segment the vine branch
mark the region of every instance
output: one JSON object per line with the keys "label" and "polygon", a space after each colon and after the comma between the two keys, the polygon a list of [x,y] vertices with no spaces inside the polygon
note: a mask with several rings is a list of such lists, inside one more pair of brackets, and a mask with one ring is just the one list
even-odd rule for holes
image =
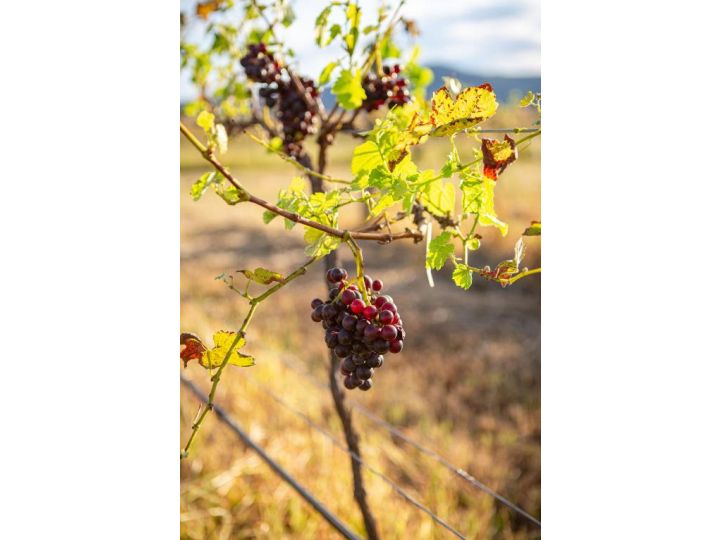
{"label": "vine branch", "polygon": [[211,378],[212,384],[208,395],[207,400],[192,425],[192,431],[184,448],[180,455],[181,459],[186,458],[190,448],[196,436],[203,421],[207,415],[213,408],[214,400],[218,385],[223,371],[228,364],[233,352],[238,345],[241,339],[245,337],[247,329],[258,307],[263,301],[293,280],[305,274],[309,266],[318,260],[318,257],[314,257],[290,274],[284,279],[260,295],[249,300],[250,309],[237,332],[235,338],[230,346],[221,363]]}
{"label": "vine branch", "polygon": [[354,240],[371,240],[383,243],[388,243],[395,240],[411,238],[418,242],[424,238],[424,234],[419,231],[408,231],[397,233],[371,233],[342,230],[313,221],[278,207],[252,194],[238,182],[228,170],[217,159],[211,149],[204,146],[181,122],[180,127],[181,133],[195,146],[205,159],[215,167],[238,191],[239,198],[243,201],[247,201],[262,207],[271,212],[294,222],[314,228],[334,237],[344,238],[347,232]]}

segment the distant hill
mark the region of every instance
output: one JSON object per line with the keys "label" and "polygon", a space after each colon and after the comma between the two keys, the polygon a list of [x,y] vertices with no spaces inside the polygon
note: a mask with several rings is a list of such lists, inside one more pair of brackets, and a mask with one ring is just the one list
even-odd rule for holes
{"label": "distant hill", "polygon": [[473,86],[488,82],[492,85],[500,102],[507,102],[513,94],[522,97],[527,91],[540,92],[541,88],[541,81],[540,77],[508,77],[472,74],[449,68],[444,66],[431,65],[427,66],[433,70],[435,78],[431,87],[433,91],[443,86],[443,77],[448,76],[457,78],[465,86]]}

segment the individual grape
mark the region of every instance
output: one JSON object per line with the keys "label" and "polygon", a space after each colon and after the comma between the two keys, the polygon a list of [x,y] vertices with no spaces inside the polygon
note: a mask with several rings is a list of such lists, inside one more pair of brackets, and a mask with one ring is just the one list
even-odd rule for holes
{"label": "individual grape", "polygon": [[371,287],[373,291],[380,292],[378,291],[382,290],[383,284],[381,280],[377,279],[372,282],[372,283]]}
{"label": "individual grape", "polygon": [[366,391],[371,389],[373,384],[371,380],[367,379],[368,380],[363,380],[358,386],[361,390]]}
{"label": "individual grape", "polygon": [[395,312],[393,319],[392,318],[391,324],[396,324],[400,322],[399,315],[396,313]]}
{"label": "individual grape", "polygon": [[391,344],[388,342],[380,338],[373,340],[371,347],[371,349],[379,354],[383,354],[387,352],[390,348]]}
{"label": "individual grape", "polygon": [[373,320],[376,316],[378,314],[378,310],[375,306],[371,305],[364,307],[363,313],[363,317],[367,320]]}
{"label": "individual grape", "polygon": [[364,302],[363,301],[359,299],[354,299],[350,305],[351,311],[356,314],[358,314],[364,310],[365,306]]}
{"label": "individual grape", "polygon": [[362,380],[366,380],[371,378],[373,374],[373,368],[366,366],[358,366],[355,371],[355,375]]}
{"label": "individual grape", "polygon": [[394,340],[396,341],[392,341],[389,345],[389,351],[393,353],[398,353],[402,350],[403,346],[403,341],[401,340]]}
{"label": "individual grape", "polygon": [[393,301],[392,297],[386,295],[383,295],[379,296],[375,299],[374,304],[376,307],[381,308],[384,304],[389,303],[393,303]]}
{"label": "individual grape", "polygon": [[341,299],[342,303],[346,305],[350,305],[356,298],[353,290],[352,290],[347,289],[342,292]]}
{"label": "individual grape", "polygon": [[369,323],[367,320],[363,319],[359,319],[355,327],[356,334],[360,333],[358,337],[360,337],[364,336],[364,331],[366,327],[367,327]]}
{"label": "individual grape", "polygon": [[378,354],[379,353],[372,353],[367,359],[366,361],[366,365],[373,368],[381,367],[381,366],[383,362],[383,356]]}
{"label": "individual grape", "polygon": [[403,327],[398,325],[396,325],[396,327],[398,331],[398,339],[403,340],[405,339],[405,332]]}
{"label": "individual grape", "polygon": [[364,278],[363,279],[366,290],[370,290],[372,285],[373,279],[366,275],[362,277]]}
{"label": "individual grape", "polygon": [[321,299],[317,298],[316,298],[312,300],[311,305],[312,308],[315,309],[318,307],[323,305],[324,303]]}
{"label": "individual grape", "polygon": [[341,281],[347,277],[347,272],[343,269],[335,267],[328,270],[326,276],[328,282],[333,283],[337,283]]}
{"label": "individual grape", "polygon": [[331,289],[330,288],[329,294],[330,300],[333,301],[335,300],[339,293],[339,288],[335,287]]}
{"label": "individual grape", "polygon": [[352,360],[354,366],[361,366],[365,364],[366,364],[366,359],[363,355],[359,354],[355,354],[350,357]]}
{"label": "individual grape", "polygon": [[354,331],[356,325],[358,321],[357,317],[349,314],[344,315],[341,323],[344,330],[350,332]]}
{"label": "individual grape", "polygon": [[345,357],[341,365],[341,370],[344,375],[349,375],[355,371],[356,365],[352,359],[354,357]]}
{"label": "individual grape", "polygon": [[352,340],[352,336],[351,335],[347,330],[343,329],[338,332],[338,343],[341,345],[350,345]]}
{"label": "individual grape", "polygon": [[379,328],[371,324],[367,326],[366,327],[364,333],[364,338],[371,340],[372,340],[376,339],[379,333]]}
{"label": "individual grape", "polygon": [[350,355],[351,351],[350,347],[346,345],[342,345],[338,344],[334,349],[335,353],[338,358],[344,358]]}
{"label": "individual grape", "polygon": [[378,318],[379,322],[383,325],[386,325],[391,324],[394,317],[395,316],[393,312],[388,310],[384,310],[379,312]]}
{"label": "individual grape", "polygon": [[322,315],[324,320],[329,321],[337,317],[339,313],[336,307],[332,304],[325,304],[322,309]]}
{"label": "individual grape", "polygon": [[328,333],[326,333],[325,341],[326,345],[330,348],[335,348],[338,344],[338,332],[328,331]]}
{"label": "individual grape", "polygon": [[396,339],[398,333],[396,327],[389,325],[387,325],[382,327],[380,334],[382,339],[386,341],[392,341]]}
{"label": "individual grape", "polygon": [[324,319],[323,318],[323,305],[320,305],[315,308],[311,313],[311,317],[314,322],[319,322]]}
{"label": "individual grape", "polygon": [[382,305],[379,309],[381,310],[379,311],[387,310],[393,312],[395,315],[397,312],[397,307],[391,302],[386,302],[386,303]]}
{"label": "individual grape", "polygon": [[353,375],[349,375],[344,378],[344,386],[349,390],[356,388],[362,384],[360,380]]}

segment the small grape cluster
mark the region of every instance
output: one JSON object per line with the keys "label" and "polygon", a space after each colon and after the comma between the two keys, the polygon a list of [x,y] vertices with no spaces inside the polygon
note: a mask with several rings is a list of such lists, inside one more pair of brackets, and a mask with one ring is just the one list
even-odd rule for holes
{"label": "small grape cluster", "polygon": [[383,76],[379,78],[376,74],[371,72],[363,78],[362,84],[366,94],[366,98],[363,102],[362,106],[367,112],[377,110],[387,102],[389,107],[407,104],[410,98],[406,80],[398,75],[402,69],[397,64],[392,67],[388,66],[383,66]]}
{"label": "small grape cluster", "polygon": [[341,268],[333,268],[327,271],[327,281],[334,286],[329,292],[329,300],[324,302],[317,298],[312,301],[312,321],[321,322],[326,331],[325,338],[326,345],[335,352],[336,356],[343,359],[340,367],[346,389],[359,388],[366,391],[372,387],[371,379],[375,370],[383,365],[384,359],[383,355],[387,353],[398,353],[402,350],[404,340],[406,336],[400,316],[392,298],[387,295],[380,295],[383,285],[381,281],[364,276],[364,286],[369,295],[370,303],[366,305],[357,285],[348,281],[348,272]]}
{"label": "small grape cluster", "polygon": [[279,81],[281,76],[281,69],[279,64],[274,58],[272,53],[268,52],[265,43],[250,44],[248,52],[240,61],[240,63],[244,69],[247,77],[253,81],[268,84]]}
{"label": "small grape cluster", "polygon": [[260,96],[269,108],[273,108],[277,105],[277,117],[282,125],[284,151],[292,157],[299,158],[302,152],[302,142],[306,136],[315,132],[314,121],[317,113],[308,107],[308,103],[318,100],[319,92],[313,80],[297,77],[297,85],[285,67],[286,76],[282,77],[282,71],[279,64],[267,50],[266,45],[261,43],[256,45],[250,45],[249,51],[240,61],[248,78],[253,81],[265,84],[259,91]]}

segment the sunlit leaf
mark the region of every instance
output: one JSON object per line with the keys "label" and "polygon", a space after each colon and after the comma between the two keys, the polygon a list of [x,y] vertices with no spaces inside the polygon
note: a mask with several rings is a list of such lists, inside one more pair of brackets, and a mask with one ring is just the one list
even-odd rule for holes
{"label": "sunlit leaf", "polygon": [[357,175],[364,171],[370,171],[384,164],[383,159],[377,144],[374,141],[368,140],[355,148],[351,162],[351,170],[353,175]]}
{"label": "sunlit leaf", "polygon": [[246,343],[245,337],[238,337],[237,332],[223,331],[218,331],[213,335],[213,339],[215,346],[211,349],[206,349],[203,353],[199,363],[206,368],[211,368],[220,367],[229,353],[228,364],[244,367],[248,367],[254,365],[255,361],[252,356],[241,353],[240,350]]}
{"label": "sunlit leaf", "polygon": [[214,124],[214,116],[212,113],[203,110],[199,114],[196,119],[197,125],[203,129],[206,133],[210,133],[212,131]]}
{"label": "sunlit leaf", "polygon": [[519,103],[520,107],[526,107],[530,105],[533,101],[535,96],[533,92],[532,91],[528,91],[528,93],[521,99]]}
{"label": "sunlit leaf", "polygon": [[344,69],[332,87],[332,93],[336,96],[339,103],[344,109],[349,110],[357,109],[366,97],[366,93],[362,85],[362,73],[359,69],[354,72]]}
{"label": "sunlit leaf", "polygon": [[324,67],[319,77],[318,81],[318,85],[321,86],[327,84],[329,81],[333,71],[339,65],[338,62],[331,61]]}
{"label": "sunlit leaf", "polygon": [[219,176],[217,172],[213,171],[204,174],[196,181],[192,184],[190,193],[193,200],[195,201],[199,200],[206,190],[208,186],[212,184],[217,180]]}
{"label": "sunlit leaf", "polygon": [[433,127],[432,136],[447,136],[451,134],[471,127],[491,117],[496,112],[498,105],[495,94],[490,84],[486,83],[480,86],[468,87],[461,92],[454,100],[447,88],[443,87],[434,94],[431,105],[430,121]]}
{"label": "sunlit leaf", "polygon": [[446,231],[431,240],[428,246],[426,260],[426,267],[438,270],[442,269],[447,259],[453,256],[454,250],[454,245],[452,242],[452,237],[450,231]]}
{"label": "sunlit leaf", "polygon": [[189,361],[195,359],[199,361],[206,350],[206,348],[198,336],[190,333],[182,333],[180,336],[180,344],[184,346],[180,353],[180,357],[183,361],[186,368]]}
{"label": "sunlit leaf", "polygon": [[280,282],[284,280],[282,274],[268,270],[262,267],[257,267],[254,271],[248,270],[237,270],[252,281],[265,285],[267,285],[273,282]]}
{"label": "sunlit leaf", "polygon": [[467,265],[460,263],[459,262],[453,272],[452,277],[456,285],[466,290],[469,289],[472,284],[472,272]]}

